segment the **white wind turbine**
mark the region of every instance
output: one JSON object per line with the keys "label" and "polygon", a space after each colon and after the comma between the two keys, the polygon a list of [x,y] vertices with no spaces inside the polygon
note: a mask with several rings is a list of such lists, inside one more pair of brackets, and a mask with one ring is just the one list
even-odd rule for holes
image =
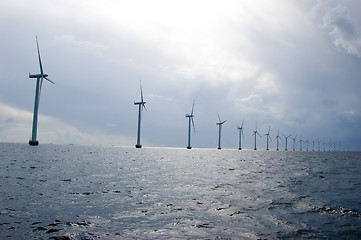
{"label": "white wind turbine", "polygon": [[187,114],[184,116],[188,118],[188,142],[187,149],[191,149],[190,141],[191,131],[191,122],[193,127],[194,133],[195,131],[195,127],[193,118],[194,116],[193,114],[195,101],[194,99],[192,108],[191,113],[192,114]]}
{"label": "white wind turbine", "polygon": [[217,113],[219,121],[220,122],[215,123],[219,126],[219,131],[218,144],[218,148],[220,151],[221,147],[221,134],[222,126],[227,120],[222,121],[218,113]]}
{"label": "white wind turbine", "polygon": [[41,60],[39,47],[37,35],[36,37],[37,49],[39,62],[40,70],[40,74],[30,74],[29,72],[29,78],[35,78],[37,79],[36,84],[35,98],[34,107],[33,119],[32,136],[30,142],[29,140],[29,145],[36,146],[40,143],[38,141],[37,138],[37,131],[38,115],[38,111],[40,100],[41,91],[42,89],[43,79],[45,79],[54,84],[56,84],[54,82],[49,79],[47,74],[44,74]]}
{"label": "white wind turbine", "polygon": [[272,142],[272,140],[270,136],[270,127],[269,125],[268,133],[263,135],[265,135],[266,136],[267,140],[267,145],[266,150],[269,150],[269,138]]}
{"label": "white wind turbine", "polygon": [[256,142],[257,134],[260,138],[262,136],[258,133],[257,126],[257,122],[256,124],[256,129],[257,130],[253,131],[253,135],[255,136],[255,143],[254,150],[257,150],[257,146]]}
{"label": "white wind turbine", "polygon": [[278,131],[278,135],[276,136],[277,144],[277,152],[279,149],[279,144],[278,140],[282,138],[279,136],[279,129]]}
{"label": "white wind turbine", "polygon": [[239,130],[239,148],[237,149],[242,150],[242,140],[241,142],[242,136],[244,140],[243,127],[244,121],[243,119],[241,126],[239,127],[238,125],[237,129]]}
{"label": "white wind turbine", "polygon": [[285,151],[289,150],[287,148],[287,143],[289,136],[290,138],[292,134],[287,136],[285,134],[281,134],[284,136],[285,140]]}
{"label": "white wind turbine", "polygon": [[141,101],[139,102],[134,102],[134,105],[138,105],[139,109],[138,114],[138,122],[137,139],[137,144],[135,146],[136,148],[140,148],[143,146],[140,143],[140,133],[141,123],[141,119],[143,108],[146,110],[145,104],[147,103],[145,102],[144,102],[142,90],[141,80],[140,82],[140,89]]}

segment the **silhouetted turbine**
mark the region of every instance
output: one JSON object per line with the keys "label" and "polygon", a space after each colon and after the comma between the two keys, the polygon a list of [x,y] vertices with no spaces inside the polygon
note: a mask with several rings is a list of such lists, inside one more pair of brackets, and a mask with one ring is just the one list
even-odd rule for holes
{"label": "silhouetted turbine", "polygon": [[137,137],[137,144],[135,146],[136,148],[140,148],[143,146],[140,143],[140,136],[141,122],[143,107],[146,111],[145,103],[143,97],[141,81],[140,82],[140,91],[141,101],[139,102],[134,102],[134,105],[138,105],[139,106],[138,115],[138,120]]}
{"label": "silhouetted turbine", "polygon": [[218,144],[218,148],[220,151],[221,147],[221,135],[222,125],[228,120],[226,120],[222,122],[220,117],[218,113],[217,113],[219,121],[220,122],[216,123],[219,127],[219,131]]}
{"label": "silhouetted turbine", "polygon": [[257,122],[256,124],[256,129],[257,130],[253,131],[253,135],[255,136],[255,143],[254,150],[257,150],[257,146],[256,142],[257,134],[260,138],[262,136],[258,133],[257,128]]}
{"label": "silhouetted turbine", "polygon": [[194,116],[193,114],[195,101],[194,99],[192,109],[190,114],[187,114],[184,116],[188,118],[188,142],[187,149],[191,149],[190,139],[191,133],[191,122],[193,127],[194,133],[195,131],[195,127],[193,118]]}
{"label": "silhouetted turbine", "polygon": [[279,144],[278,140],[282,138],[279,136],[279,129],[278,131],[278,135],[276,136],[277,144],[277,152],[279,149]]}
{"label": "silhouetted turbine", "polygon": [[268,133],[264,134],[266,136],[267,140],[266,142],[267,142],[266,150],[269,150],[269,138],[272,142],[270,135],[270,127],[269,125]]}
{"label": "silhouetted turbine", "polygon": [[295,151],[295,146],[297,134],[296,136],[292,138],[293,137],[291,137],[293,141],[293,151]]}
{"label": "silhouetted turbine", "polygon": [[36,35],[36,40],[38,56],[39,63],[40,69],[40,74],[30,74],[29,72],[29,78],[35,78],[37,79],[36,84],[35,98],[34,107],[33,119],[32,134],[31,140],[29,141],[29,145],[36,146],[40,143],[38,141],[37,138],[37,131],[38,115],[38,111],[40,100],[41,91],[43,82],[43,78],[50,82],[54,84],[56,84],[54,82],[49,79],[47,74],[44,74],[41,60],[39,47],[38,40],[37,36]]}
{"label": "silhouetted turbine", "polygon": [[285,151],[289,150],[287,148],[287,146],[288,138],[292,136],[290,135],[286,136],[285,134],[281,134],[284,136],[285,140]]}
{"label": "silhouetted turbine", "polygon": [[241,142],[242,136],[244,140],[243,127],[244,121],[243,119],[241,126],[239,127],[238,125],[237,129],[239,130],[239,148],[237,149],[242,150],[242,140]]}

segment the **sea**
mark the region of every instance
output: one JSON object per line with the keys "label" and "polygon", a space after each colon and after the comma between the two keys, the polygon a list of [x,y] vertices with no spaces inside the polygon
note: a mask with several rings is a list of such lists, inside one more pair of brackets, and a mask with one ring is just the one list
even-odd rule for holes
{"label": "sea", "polygon": [[0,239],[53,239],[62,240],[75,239],[79,240],[92,239],[271,239],[361,239],[361,152],[285,151],[214,149],[150,148],[82,146],[70,145],[41,144],[37,147],[16,143],[0,143]]}

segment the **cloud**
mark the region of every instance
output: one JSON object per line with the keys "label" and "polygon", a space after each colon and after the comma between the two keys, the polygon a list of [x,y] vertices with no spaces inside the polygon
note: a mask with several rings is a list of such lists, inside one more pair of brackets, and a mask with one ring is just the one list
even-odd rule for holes
{"label": "cloud", "polygon": [[[105,134],[96,130],[92,131],[84,131],[63,122],[57,119],[43,115],[39,115],[38,130],[38,137],[40,142],[47,143],[68,144],[70,143],[84,145],[97,145],[110,146],[114,145],[127,146],[131,146],[134,142],[134,138],[109,134]],[[24,111],[2,103],[0,103],[0,122],[1,142],[22,142],[26,143],[30,138],[32,126],[32,119],[33,115],[32,112]]]}
{"label": "cloud", "polygon": [[351,16],[350,11],[348,7],[342,5],[332,6],[326,2],[320,2],[320,4],[316,5],[313,10],[313,17],[317,19],[322,21],[320,26],[324,29],[327,30],[332,42],[337,48],[357,57],[361,59],[361,38],[360,31],[358,27],[358,24],[355,19]]}
{"label": "cloud", "polygon": [[64,44],[71,45],[78,48],[81,47],[81,48],[85,48],[89,51],[91,51],[97,49],[104,50],[109,48],[103,44],[92,41],[86,40],[82,40],[76,39],[76,37],[72,35],[68,34],[62,34],[55,39],[54,42],[55,45]]}

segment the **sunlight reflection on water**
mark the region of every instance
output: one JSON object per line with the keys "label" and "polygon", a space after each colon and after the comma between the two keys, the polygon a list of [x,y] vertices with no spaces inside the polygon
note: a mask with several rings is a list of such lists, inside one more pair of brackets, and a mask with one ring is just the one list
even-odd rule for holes
{"label": "sunlight reflection on water", "polygon": [[59,145],[40,145],[36,147],[30,147],[24,144],[10,144],[0,143],[0,192],[1,196],[0,211],[0,238],[21,239],[35,238],[56,239],[108,239],[131,238],[145,239],[198,238],[218,239],[227,238],[257,239],[262,238],[272,239],[315,238],[361,238],[360,166],[361,153],[343,152],[297,152],[236,150],[147,148],[139,149],[132,148],[63,146]]}

